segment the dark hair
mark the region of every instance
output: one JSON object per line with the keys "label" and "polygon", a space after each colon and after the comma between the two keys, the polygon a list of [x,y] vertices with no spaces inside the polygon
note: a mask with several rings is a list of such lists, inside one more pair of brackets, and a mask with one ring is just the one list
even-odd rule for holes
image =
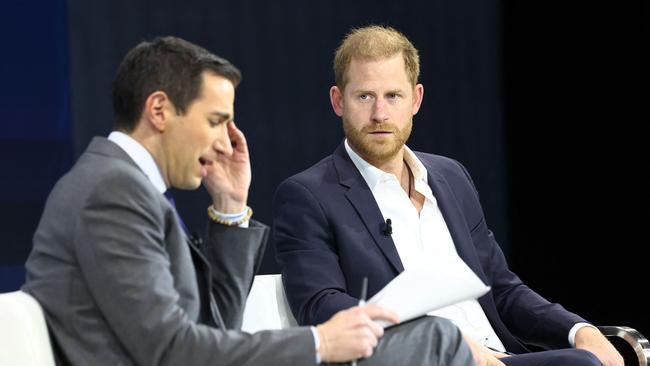
{"label": "dark hair", "polygon": [[236,87],[241,80],[241,72],[228,61],[213,54],[203,48],[176,37],[155,38],[152,42],[142,42],[129,51],[121,63],[113,83],[113,104],[115,116],[114,129],[130,132],[135,128],[144,108],[144,104],[149,95],[156,91],[162,91],[167,94],[179,114],[184,114],[189,105],[198,97],[202,87],[202,75],[206,70],[226,78]]}

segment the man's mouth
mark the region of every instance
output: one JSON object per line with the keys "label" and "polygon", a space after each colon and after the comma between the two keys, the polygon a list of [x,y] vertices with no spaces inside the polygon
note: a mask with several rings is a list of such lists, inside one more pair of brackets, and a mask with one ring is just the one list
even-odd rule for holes
{"label": "man's mouth", "polygon": [[207,168],[207,166],[209,166],[213,164],[213,162],[202,157],[201,156],[198,160],[201,166],[201,171],[200,173],[202,177],[206,177],[208,173]]}
{"label": "man's mouth", "polygon": [[202,166],[211,165],[213,164],[213,161],[202,157],[198,158],[199,162]]}

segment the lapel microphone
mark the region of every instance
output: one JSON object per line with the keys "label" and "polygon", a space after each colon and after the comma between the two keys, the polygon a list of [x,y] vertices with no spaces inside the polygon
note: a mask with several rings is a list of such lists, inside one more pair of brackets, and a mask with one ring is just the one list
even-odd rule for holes
{"label": "lapel microphone", "polygon": [[392,229],[392,222],[390,218],[387,218],[385,224],[383,231],[383,235],[387,236],[391,236],[393,232]]}

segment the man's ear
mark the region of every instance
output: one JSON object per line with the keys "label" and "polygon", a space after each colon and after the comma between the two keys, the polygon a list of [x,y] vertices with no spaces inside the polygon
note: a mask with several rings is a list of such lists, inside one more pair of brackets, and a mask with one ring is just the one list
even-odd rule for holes
{"label": "man's ear", "polygon": [[175,113],[174,107],[166,93],[162,91],[155,91],[148,96],[144,105],[143,116],[146,122],[150,124],[151,127],[160,132],[164,132],[169,121],[172,113]]}
{"label": "man's ear", "polygon": [[341,117],[343,114],[343,94],[341,90],[336,86],[332,86],[330,89],[330,101],[333,109],[337,116]]}
{"label": "man's ear", "polygon": [[421,106],[421,104],[423,100],[424,88],[422,84],[418,84],[414,87],[413,104],[413,115],[417,114]]}

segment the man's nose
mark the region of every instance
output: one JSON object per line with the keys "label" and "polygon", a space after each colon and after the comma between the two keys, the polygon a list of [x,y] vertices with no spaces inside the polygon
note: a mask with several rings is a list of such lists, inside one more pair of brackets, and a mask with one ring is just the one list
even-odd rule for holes
{"label": "man's nose", "polygon": [[216,152],[228,156],[232,155],[233,151],[231,141],[229,137],[227,128],[221,128],[213,144],[213,146]]}
{"label": "man's nose", "polygon": [[377,98],[372,108],[372,113],[371,117],[374,122],[379,123],[385,122],[388,118],[388,115],[386,107],[386,101],[382,98]]}

